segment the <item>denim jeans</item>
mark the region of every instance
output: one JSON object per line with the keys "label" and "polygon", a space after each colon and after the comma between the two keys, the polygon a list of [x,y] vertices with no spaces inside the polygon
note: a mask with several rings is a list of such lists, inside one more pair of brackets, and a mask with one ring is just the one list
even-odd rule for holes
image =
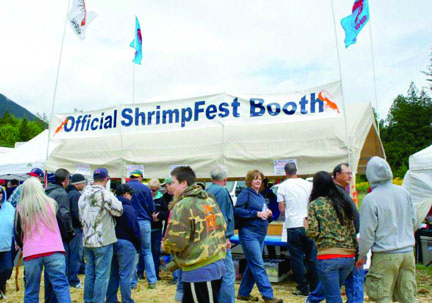
{"label": "denim jeans", "polygon": [[222,303],[222,302],[227,303],[235,303],[235,274],[231,251],[230,249],[227,250],[226,259],[224,260],[225,266],[225,274],[222,279],[222,283],[220,289],[218,301]]}
{"label": "denim jeans", "polygon": [[151,248],[152,254],[155,270],[156,276],[159,277],[160,259],[161,240],[162,238],[162,229],[158,229],[156,230],[152,230],[151,233]]}
{"label": "denim jeans", "polygon": [[177,272],[177,285],[175,297],[174,297],[176,301],[182,301],[184,292],[184,288],[182,280],[182,270],[180,269],[175,271]]}
{"label": "denim jeans", "polygon": [[13,268],[12,257],[12,251],[10,250],[5,252],[0,252],[0,290],[4,289],[3,288],[10,276]]}
{"label": "denim jeans", "polygon": [[82,230],[79,228],[74,228],[75,235],[69,244],[68,259],[67,265],[68,269],[67,271],[69,283],[73,287],[77,286],[80,282],[78,275],[82,260],[83,252],[83,247]]}
{"label": "denim jeans", "polygon": [[[56,296],[53,287],[52,283],[50,281],[49,276],[45,270],[44,275],[45,285],[44,298],[44,302],[47,303],[59,303],[59,301]],[[67,272],[67,268],[68,264],[67,260],[67,256],[69,253],[69,245],[64,243],[63,242],[63,246],[65,250],[66,254],[66,255],[61,254],[63,255],[65,259],[65,274],[67,278]]]}
{"label": "denim jeans", "polygon": [[114,244],[110,277],[106,296],[107,298],[106,303],[117,303],[117,292],[120,285],[121,301],[123,303],[133,303],[134,301],[131,297],[131,282],[136,264],[135,263],[136,258],[130,256],[136,256],[136,251],[134,245],[128,240],[119,239],[117,243]]}
{"label": "denim jeans", "polygon": [[[307,237],[305,231],[304,227],[300,227],[296,228],[288,228],[287,231],[289,247],[288,248],[290,254],[291,266],[295,275],[295,280],[297,285],[297,289],[306,293],[315,289],[319,280],[317,266],[317,250],[314,241]],[[304,272],[304,265],[306,265],[307,272],[309,283],[309,287]]]}
{"label": "denim jeans", "polygon": [[65,272],[66,272],[66,265],[65,256],[61,253],[55,253],[48,256],[35,258],[24,262],[24,267],[26,282],[24,300],[25,303],[39,303],[39,292],[41,281],[41,274],[43,269],[53,287],[53,291],[57,300],[63,303],[67,303],[71,302],[71,299],[69,291],[69,286]]}
{"label": "denim jeans", "polygon": [[273,291],[264,266],[262,255],[265,235],[259,234],[249,230],[247,227],[242,227],[239,232],[239,239],[247,261],[247,265],[242,279],[238,293],[239,296],[249,296],[255,284],[256,283],[259,290],[263,297],[267,299],[273,299]]}
{"label": "denim jeans", "polygon": [[352,272],[351,272],[345,282],[345,288],[347,299],[347,303],[362,303],[364,298],[364,271],[363,267],[359,269],[358,270],[355,266]]}
{"label": "denim jeans", "polygon": [[321,302],[325,298],[327,303],[342,303],[340,288],[345,281],[348,276],[352,271],[354,267],[354,258],[333,258],[335,259],[318,260],[318,270],[320,282],[314,291],[310,293],[309,297],[307,298],[307,302],[314,303]]}
{"label": "denim jeans", "polygon": [[104,303],[108,285],[111,266],[113,253],[113,244],[109,245],[97,248],[89,248],[85,247],[84,249],[86,260],[85,282],[84,287],[84,303]]}
{"label": "denim jeans", "polygon": [[[146,274],[147,280],[149,284],[155,284],[157,281],[155,270],[154,263],[151,251],[151,222],[147,220],[139,220],[138,223],[139,223],[141,239],[141,243],[140,258],[143,258],[145,265]],[[137,271],[140,276],[143,272],[143,268],[140,268],[140,262],[138,262]],[[137,274],[135,274],[132,281],[132,285],[136,285],[138,280]]]}

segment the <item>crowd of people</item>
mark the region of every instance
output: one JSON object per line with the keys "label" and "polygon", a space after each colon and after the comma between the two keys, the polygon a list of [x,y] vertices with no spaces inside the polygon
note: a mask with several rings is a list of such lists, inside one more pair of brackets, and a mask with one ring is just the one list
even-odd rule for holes
{"label": "crowd of people", "polygon": [[[43,188],[44,172],[39,168],[32,169],[27,180],[8,193],[0,188],[0,299],[6,297],[6,282],[11,275],[17,247],[21,248],[24,265],[25,293],[23,302],[39,302],[39,294],[43,270],[45,302],[71,302],[70,287],[84,288],[83,300],[87,303],[118,303],[118,291],[123,303],[134,302],[131,292],[146,275],[148,289],[156,288],[159,279],[161,252],[169,255],[170,263],[165,267],[173,272],[173,282],[177,284],[175,300],[179,302],[211,302],[260,301],[250,293],[256,285],[265,303],[283,303],[282,299],[276,298],[264,265],[263,251],[269,223],[282,213],[287,231],[288,249],[297,288],[292,294],[305,297],[305,302],[342,302],[341,287],[344,283],[347,297],[349,303],[363,302],[364,287],[370,300],[378,302],[414,302],[416,293],[414,246],[414,232],[417,225],[415,211],[409,194],[400,187],[392,184],[392,170],[384,159],[373,157],[367,164],[365,172],[373,190],[363,200],[360,213],[346,190],[353,175],[347,163],[336,165],[332,175],[324,171],[315,173],[312,183],[298,177],[296,164],[290,162],[285,165],[286,180],[279,185],[277,195],[269,201],[263,173],[258,170],[250,170],[245,177],[246,188],[238,195],[235,206],[226,188],[228,173],[224,166],[218,165],[210,170],[212,184],[205,189],[196,182],[195,172],[188,166],[175,167],[162,185],[156,178],[143,185],[143,173],[139,170],[132,171],[129,182],[117,186],[114,192],[106,188],[110,177],[107,168],[94,169],[92,183],[88,184],[84,176],[80,174],[71,175],[66,169],[60,168],[55,173],[55,181]],[[247,263],[236,297],[235,290],[235,274],[230,240],[237,228],[240,243]],[[364,285],[366,255],[371,249],[374,254]],[[85,270],[85,280],[81,283],[78,274]],[[163,185],[165,193],[160,192]]]}

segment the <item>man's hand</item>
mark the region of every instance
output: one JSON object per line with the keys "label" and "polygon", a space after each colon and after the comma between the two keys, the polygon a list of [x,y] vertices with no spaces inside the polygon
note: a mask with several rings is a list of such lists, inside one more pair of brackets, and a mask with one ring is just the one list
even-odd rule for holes
{"label": "man's hand", "polygon": [[259,212],[258,211],[257,216],[263,220],[267,220],[268,217],[267,212]]}
{"label": "man's hand", "polygon": [[308,229],[308,223],[307,218],[304,218],[303,222],[305,230],[306,229]]}
{"label": "man's hand", "polygon": [[226,239],[226,241],[227,249],[231,249],[231,243],[229,239]]}
{"label": "man's hand", "polygon": [[359,258],[356,263],[356,266],[359,270],[359,268],[363,267],[363,266],[366,262],[366,258]]}
{"label": "man's hand", "polygon": [[159,212],[157,213],[154,212],[152,215],[153,221],[155,222],[159,221],[158,217],[157,217],[159,214]]}

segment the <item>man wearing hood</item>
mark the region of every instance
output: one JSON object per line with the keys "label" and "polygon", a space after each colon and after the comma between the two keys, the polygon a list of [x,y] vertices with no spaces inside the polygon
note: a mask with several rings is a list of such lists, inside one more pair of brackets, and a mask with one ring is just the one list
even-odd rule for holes
{"label": "man wearing hood", "polygon": [[172,180],[172,187],[175,197],[174,202],[178,201],[172,210],[163,244],[164,250],[168,253],[173,252],[175,264],[182,269],[182,279],[184,287],[184,293],[182,302],[218,302],[218,296],[225,270],[224,260],[226,256],[226,224],[222,213],[217,203],[207,195],[205,191],[195,184],[196,178],[194,171],[188,166],[177,167],[171,172]]}
{"label": "man wearing hood", "polygon": [[372,248],[373,256],[372,263],[366,278],[366,287],[369,298],[377,302],[389,302],[393,300],[406,303],[415,302],[416,288],[416,272],[413,248],[415,243],[414,234],[416,227],[416,213],[410,195],[400,186],[392,184],[393,177],[390,166],[383,158],[373,157],[368,163],[366,169],[366,176],[372,188],[372,192],[366,195],[362,202],[360,214],[360,244],[357,268],[365,264],[367,251]]}

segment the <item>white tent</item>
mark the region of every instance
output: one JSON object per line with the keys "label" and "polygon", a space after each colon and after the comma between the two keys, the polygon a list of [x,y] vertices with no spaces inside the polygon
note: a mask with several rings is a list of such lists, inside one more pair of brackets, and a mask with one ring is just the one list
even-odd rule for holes
{"label": "white tent", "polygon": [[431,208],[432,202],[432,146],[430,146],[414,154],[409,157],[409,169],[404,178],[403,186],[411,195],[417,211],[417,216],[421,223]]}
{"label": "white tent", "polygon": [[[48,137],[48,130],[47,129],[29,141],[24,143],[8,152],[0,154],[0,179],[24,179],[26,175],[32,168],[36,167],[44,169],[45,165]],[[50,152],[59,144],[53,141],[50,144]]]}
{"label": "white tent", "polygon": [[[209,178],[209,171],[213,165],[222,164],[226,166],[230,178],[244,178],[248,170],[256,168],[264,172],[265,176],[279,176],[283,174],[277,167],[286,160],[296,160],[301,175],[310,175],[320,170],[331,171],[336,164],[347,161],[348,145],[352,171],[364,172],[367,161],[374,155],[384,157],[384,151],[377,132],[372,108],[369,103],[348,104],[343,115],[340,83],[336,82],[325,86],[285,95],[259,96],[234,95],[225,93],[180,100],[118,106],[93,112],[77,114],[58,114],[52,118],[52,137],[66,140],[51,153],[46,168],[52,171],[62,166],[74,173],[83,164],[92,169],[102,166],[109,169],[111,177],[126,177],[129,165],[143,165],[145,177],[166,177],[175,165],[191,165],[199,178]],[[322,101],[324,92],[329,95],[337,106],[328,109]],[[179,116],[173,116],[175,110]]]}

